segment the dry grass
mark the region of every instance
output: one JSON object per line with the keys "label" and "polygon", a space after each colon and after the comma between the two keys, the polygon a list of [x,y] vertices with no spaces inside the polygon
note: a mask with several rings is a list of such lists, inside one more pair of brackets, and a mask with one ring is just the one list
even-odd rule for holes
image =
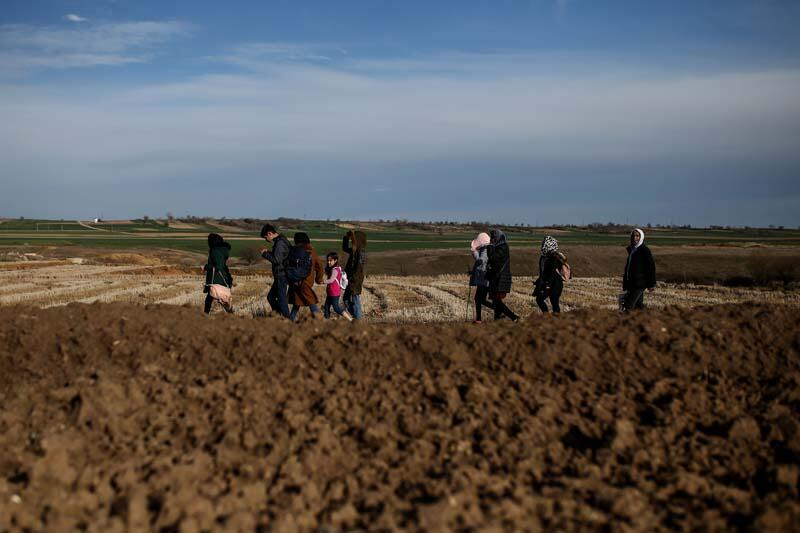
{"label": "dry grass", "polygon": [[[131,273],[131,265],[117,266],[63,264],[28,270],[0,270],[0,305],[24,304],[45,307],[65,305],[71,302],[85,303],[122,301],[146,304],[155,303],[201,307],[205,296],[202,291],[203,276],[187,274],[153,275],[142,268],[142,274]],[[368,276],[361,302],[369,320],[392,323],[452,321],[472,319],[474,309],[469,299],[475,292],[468,289],[466,275],[444,275],[431,277]],[[657,289],[646,296],[647,305],[655,309],[671,305],[686,307],[755,301],[781,305],[800,306],[800,290],[765,290],[754,288],[737,288],[659,283]],[[618,278],[578,278],[566,284],[562,300],[562,310],[566,312],[583,308],[614,309],[620,288]],[[234,293],[236,313],[245,316],[262,316],[269,311],[265,296],[272,279],[262,276],[238,276]],[[532,277],[517,277],[506,303],[521,316],[539,312],[531,295]],[[316,286],[316,291],[321,303],[325,295],[323,286]]]}

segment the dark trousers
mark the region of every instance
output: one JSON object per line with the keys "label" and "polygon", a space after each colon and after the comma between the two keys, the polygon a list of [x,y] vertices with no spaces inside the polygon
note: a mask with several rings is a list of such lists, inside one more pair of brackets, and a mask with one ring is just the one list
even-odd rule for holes
{"label": "dark trousers", "polygon": [[503,300],[506,296],[507,293],[493,293],[491,297],[494,310],[494,316],[495,320],[501,319],[504,315],[513,320],[517,320],[518,316],[509,308],[504,304]]}
{"label": "dark trousers", "polygon": [[625,310],[627,311],[637,309],[637,310],[645,308],[644,307],[643,297],[644,293],[644,289],[630,289],[626,292],[625,301]]}
{"label": "dark trousers", "polygon": [[549,312],[549,310],[546,301],[549,297],[552,307],[553,313],[560,313],[560,298],[563,288],[562,286],[553,286],[548,294],[539,293],[536,297],[536,303],[543,313]]}
{"label": "dark trousers", "polygon": [[289,318],[290,314],[288,306],[288,281],[285,275],[279,275],[274,277],[273,283],[267,295],[268,302],[272,310],[278,312],[284,317]]}
{"label": "dark trousers", "polygon": [[482,307],[485,306],[493,310],[494,306],[487,298],[489,291],[488,287],[478,286],[476,289],[474,301],[475,301],[475,320],[481,321],[482,311]]}
{"label": "dark trousers", "polygon": [[337,313],[338,315],[343,316],[344,312],[340,305],[340,296],[327,296],[324,305],[324,318],[330,318],[331,314],[331,309]]}
{"label": "dark trousers", "polygon": [[209,314],[211,310],[214,300],[211,296],[210,294],[207,294],[204,305],[204,313]]}

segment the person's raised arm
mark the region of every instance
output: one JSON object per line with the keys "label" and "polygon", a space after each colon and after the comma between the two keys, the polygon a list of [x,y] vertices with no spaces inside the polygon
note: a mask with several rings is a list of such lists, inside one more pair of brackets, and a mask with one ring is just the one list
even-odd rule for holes
{"label": "person's raised arm", "polygon": [[352,248],[350,244],[350,236],[349,231],[348,233],[344,235],[342,243],[342,249],[345,253],[350,254],[352,254]]}

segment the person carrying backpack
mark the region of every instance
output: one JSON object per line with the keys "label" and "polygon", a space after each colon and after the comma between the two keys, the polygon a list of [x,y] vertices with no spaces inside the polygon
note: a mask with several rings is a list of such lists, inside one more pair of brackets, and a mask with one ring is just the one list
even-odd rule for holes
{"label": "person carrying backpack", "polygon": [[327,266],[325,270],[326,276],[325,282],[326,286],[326,300],[324,306],[324,317],[327,319],[331,317],[331,308],[339,315],[352,322],[352,317],[348,311],[341,309],[339,300],[342,290],[347,288],[349,282],[347,277],[338,263],[338,255],[335,251],[327,254],[326,260]]}
{"label": "person carrying backpack", "polygon": [[510,251],[504,233],[500,230],[494,229],[489,232],[491,246],[487,249],[488,259],[487,278],[489,282],[489,288],[490,298],[494,307],[494,320],[500,319],[505,315],[515,322],[520,319],[503,301],[511,290],[512,278],[510,263]]}
{"label": "person carrying backpack", "polygon": [[294,235],[295,246],[291,248],[286,262],[287,279],[289,283],[288,300],[293,303],[289,318],[294,322],[301,307],[309,307],[312,314],[320,316],[319,302],[313,287],[315,282],[321,284],[324,280],[324,267],[312,245],[309,236],[303,232],[299,232]]}
{"label": "person carrying backpack", "polygon": [[209,252],[207,262],[203,269],[206,275],[203,292],[207,294],[204,306],[204,312],[209,315],[214,301],[218,301],[226,312],[232,313],[231,290],[233,286],[233,278],[227,266],[231,245],[225,241],[219,234],[213,233],[207,237]]}
{"label": "person carrying backpack", "polygon": [[474,300],[475,304],[475,320],[472,322],[480,325],[483,305],[493,310],[493,305],[487,298],[489,291],[489,281],[486,276],[488,265],[488,251],[490,247],[490,236],[486,233],[480,233],[471,243],[471,249],[473,257],[475,261],[472,269],[470,275],[469,285],[476,288]]}
{"label": "person carrying backpack", "polygon": [[655,263],[651,251],[644,243],[645,237],[643,230],[636,228],[630,234],[630,244],[627,248],[628,256],[623,277],[623,294],[620,301],[622,310],[627,311],[634,309],[644,309],[643,295],[645,290],[652,290],[656,284],[656,278]]}
{"label": "person carrying backpack", "polygon": [[362,292],[365,275],[365,266],[367,257],[366,249],[367,243],[366,234],[361,231],[349,230],[343,238],[342,247],[343,251],[349,255],[344,270],[349,280],[349,284],[345,290],[343,299],[347,309],[354,319],[359,320],[362,318],[362,309],[360,296]]}
{"label": "person carrying backpack", "polygon": [[272,244],[272,250],[263,249],[259,250],[263,258],[270,262],[272,266],[273,283],[268,293],[267,298],[269,304],[273,311],[281,314],[284,318],[289,318],[289,312],[287,294],[288,296],[288,281],[286,273],[286,261],[289,255],[290,245],[288,240],[282,235],[277,230],[272,224],[265,224],[262,228],[260,233],[261,237]]}
{"label": "person carrying backpack", "polygon": [[550,299],[553,313],[560,313],[560,297],[563,290],[563,280],[571,278],[571,273],[565,256],[559,251],[557,239],[547,235],[542,242],[539,263],[539,275],[536,281],[533,294],[540,309],[544,313],[549,312],[546,299]]}

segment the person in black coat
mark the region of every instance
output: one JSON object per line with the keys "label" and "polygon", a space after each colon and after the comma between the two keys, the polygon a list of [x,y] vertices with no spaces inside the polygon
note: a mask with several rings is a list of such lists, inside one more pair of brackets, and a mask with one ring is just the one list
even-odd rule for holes
{"label": "person in black coat", "polygon": [[545,300],[549,298],[552,305],[553,313],[560,313],[560,297],[563,290],[563,279],[559,271],[563,263],[562,258],[563,256],[559,253],[557,240],[550,236],[546,236],[542,242],[540,259],[539,260],[539,276],[535,283],[534,295],[536,298],[536,302],[543,313],[547,313],[549,310]]}
{"label": "person in black coat", "polygon": [[[207,294],[204,305],[204,313],[210,314],[214,298],[211,294],[211,285],[219,285],[226,287],[230,290],[233,285],[233,278],[227,266],[231,245],[224,241],[223,237],[215,233],[211,233],[207,238],[209,250],[207,262],[203,269],[206,275],[203,292]],[[220,303],[227,312],[233,312],[230,302],[221,300]]]}
{"label": "person in black coat", "polygon": [[503,301],[511,290],[512,278],[510,263],[510,251],[504,233],[500,230],[495,229],[490,231],[490,246],[488,250],[488,262],[486,276],[489,282],[489,292],[494,308],[494,319],[500,319],[504,315],[515,321],[520,318],[508,308]]}
{"label": "person in black coat", "polygon": [[623,277],[624,305],[624,310],[643,309],[644,305],[643,295],[645,290],[652,290],[656,284],[655,263],[651,251],[644,243],[645,235],[641,229],[637,228],[632,231],[630,238],[630,244],[627,248],[628,256]]}

